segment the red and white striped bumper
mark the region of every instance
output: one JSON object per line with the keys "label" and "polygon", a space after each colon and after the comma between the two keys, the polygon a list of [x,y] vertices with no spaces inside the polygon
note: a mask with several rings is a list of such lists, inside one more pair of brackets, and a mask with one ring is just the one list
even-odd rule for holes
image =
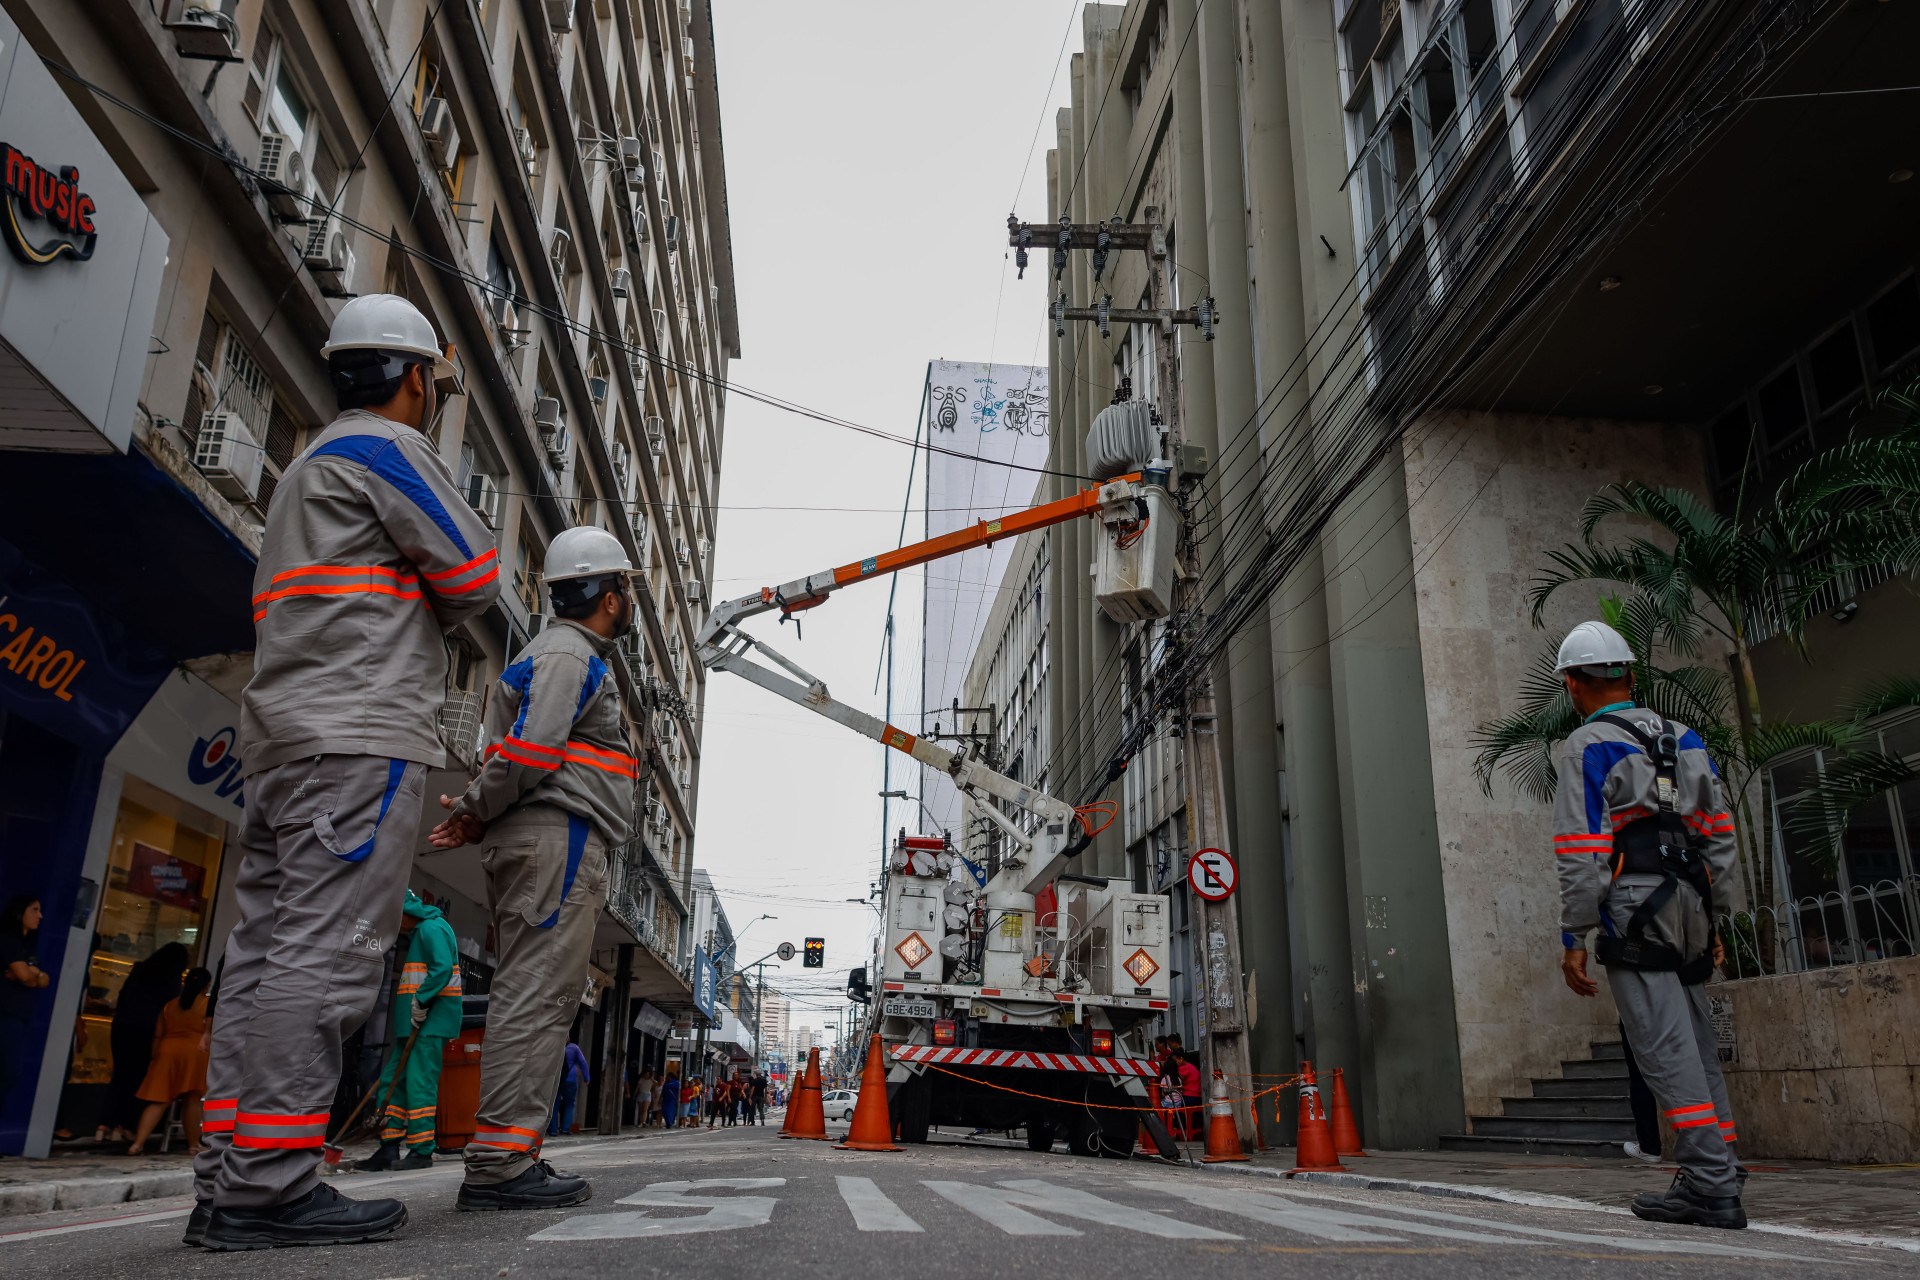
{"label": "red and white striped bumper", "polygon": [[1128,1075],[1151,1078],[1157,1074],[1149,1062],[1142,1060],[1022,1051],[971,1049],[948,1047],[897,1045],[891,1051],[895,1060],[944,1065],[1054,1070],[1111,1075]]}

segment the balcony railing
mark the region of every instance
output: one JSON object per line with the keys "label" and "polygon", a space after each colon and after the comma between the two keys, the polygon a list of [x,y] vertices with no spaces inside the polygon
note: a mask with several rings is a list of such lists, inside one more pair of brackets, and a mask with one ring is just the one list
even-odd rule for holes
{"label": "balcony railing", "polygon": [[1915,954],[1920,932],[1920,875],[1829,892],[1718,919],[1719,934],[1726,948],[1725,975],[1731,978],[1802,972]]}

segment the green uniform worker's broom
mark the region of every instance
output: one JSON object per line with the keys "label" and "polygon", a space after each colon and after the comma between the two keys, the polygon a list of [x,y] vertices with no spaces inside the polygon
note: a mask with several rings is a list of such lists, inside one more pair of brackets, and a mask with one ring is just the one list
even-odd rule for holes
{"label": "green uniform worker's broom", "polygon": [[[321,1172],[327,1176],[339,1173],[343,1146],[353,1132],[355,1124],[380,1084],[376,1080],[345,1120],[336,1134],[337,1141],[323,1142],[323,1164]],[[404,1045],[376,1115],[384,1115],[393,1091],[401,1079],[424,1022],[414,1026]]]}

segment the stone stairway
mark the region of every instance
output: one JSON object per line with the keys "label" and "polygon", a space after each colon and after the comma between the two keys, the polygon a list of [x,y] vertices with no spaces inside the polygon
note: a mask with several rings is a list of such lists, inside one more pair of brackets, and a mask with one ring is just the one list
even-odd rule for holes
{"label": "stone stairway", "polygon": [[1532,1080],[1532,1097],[1504,1097],[1501,1116],[1470,1116],[1471,1133],[1440,1136],[1442,1150],[1573,1156],[1623,1156],[1622,1144],[1636,1136],[1628,1094],[1628,1076],[1623,1047],[1619,1042],[1595,1042],[1589,1059],[1563,1061],[1561,1078]]}

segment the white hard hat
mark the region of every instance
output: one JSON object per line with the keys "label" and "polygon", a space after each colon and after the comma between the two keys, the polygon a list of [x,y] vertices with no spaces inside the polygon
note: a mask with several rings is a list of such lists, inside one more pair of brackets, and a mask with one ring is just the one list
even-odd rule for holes
{"label": "white hard hat", "polygon": [[634,571],[621,543],[609,532],[594,525],[567,528],[554,538],[546,551],[544,580],[548,583],[578,578],[592,578],[616,573],[629,574]]}
{"label": "white hard hat", "polygon": [[1556,674],[1579,667],[1628,667],[1635,661],[1634,656],[1625,638],[1615,629],[1601,621],[1585,621],[1572,628],[1560,646],[1555,668]]}
{"label": "white hard hat", "polygon": [[409,300],[394,294],[370,294],[353,298],[343,306],[333,322],[327,343],[320,350],[325,358],[340,350],[373,349],[417,354],[432,359],[434,379],[457,377],[456,370],[442,352],[430,322]]}

